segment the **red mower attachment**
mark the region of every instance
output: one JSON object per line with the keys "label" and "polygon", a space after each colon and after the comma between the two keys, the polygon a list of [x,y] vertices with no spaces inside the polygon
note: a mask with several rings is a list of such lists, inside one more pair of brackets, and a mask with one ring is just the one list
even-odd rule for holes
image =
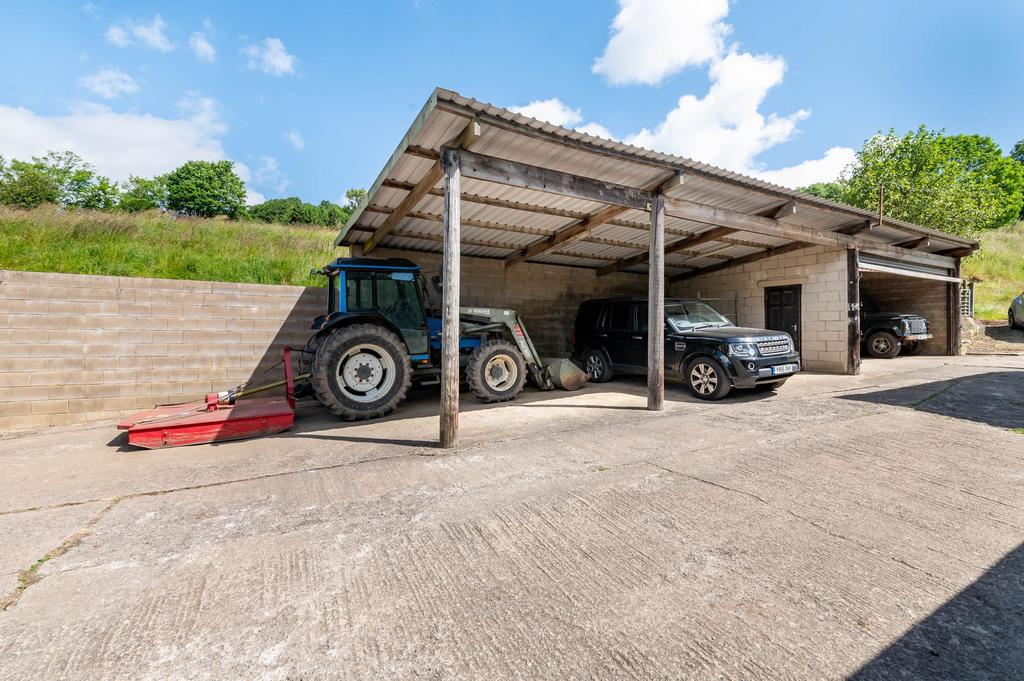
{"label": "red mower attachment", "polygon": [[[158,407],[132,415],[118,424],[117,429],[128,431],[128,444],[149,449],[236,440],[275,434],[288,429],[294,424],[295,409],[294,382],[290,357],[290,348],[286,346],[283,351],[284,380],[254,388],[246,388],[246,384],[225,392],[208,394],[203,401]],[[236,398],[282,386],[286,387],[286,397],[245,399],[235,402]]]}

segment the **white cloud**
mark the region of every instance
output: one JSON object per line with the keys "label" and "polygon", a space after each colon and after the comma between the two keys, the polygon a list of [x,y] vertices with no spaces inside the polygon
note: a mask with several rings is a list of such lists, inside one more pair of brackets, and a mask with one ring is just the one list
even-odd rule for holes
{"label": "white cloud", "polygon": [[[288,179],[280,169],[278,162],[275,158],[268,156],[262,156],[260,159],[260,165],[252,175],[252,183],[263,188],[268,188],[275,193],[279,195],[284,192],[290,183]],[[244,181],[250,181],[245,178],[240,174]],[[249,173],[248,166],[244,172]]]}
{"label": "white cloud", "polygon": [[701,65],[718,57],[724,50],[724,41],[731,29],[724,21],[729,11],[728,0],[619,0],[620,9],[612,24],[612,34],[603,54],[594,61],[592,71],[605,77],[609,83],[618,85],[634,83],[655,85],[687,66]]}
{"label": "white cloud", "polygon": [[510,107],[511,111],[564,127],[570,127],[583,121],[580,109],[573,109],[557,98],[552,98],[545,100],[535,100],[524,106]]}
{"label": "white cloud", "polygon": [[84,14],[94,18],[98,16],[99,12],[97,6],[91,2],[86,2],[81,8]]}
{"label": "white cloud", "polygon": [[576,128],[578,131],[595,136],[613,140],[617,139],[613,133],[602,125],[596,122],[592,122]]}
{"label": "white cloud", "polygon": [[107,41],[119,47],[126,47],[137,44],[164,52],[174,51],[175,46],[163,33],[167,25],[158,13],[149,23],[129,21],[122,25],[111,25],[106,32]]}
{"label": "white cloud", "polygon": [[248,57],[248,68],[255,70],[259,70],[269,75],[280,76],[288,74],[294,74],[296,58],[287,51],[282,41],[278,38],[268,37],[263,40],[261,44],[249,45],[242,49],[242,54]]}
{"label": "white cloud", "polygon": [[146,114],[112,112],[109,108],[92,103],[79,105],[67,115],[44,116],[21,107],[0,106],[0,154],[7,158],[27,159],[50,150],[72,150],[95,166],[100,173],[119,181],[127,180],[129,174],[149,176],[165,173],[190,160],[222,160],[227,158],[220,136],[227,130],[212,99],[191,94],[179,103],[182,114],[177,117],[163,118]]}
{"label": "white cloud", "polygon": [[80,78],[78,84],[105,99],[112,99],[127,94],[132,94],[140,88],[137,83],[130,75],[115,69],[104,69],[96,73]]}
{"label": "white cloud", "polygon": [[759,153],[791,138],[798,122],[810,116],[808,111],[800,110],[787,116],[773,114],[763,115],[759,110],[770,89],[782,82],[786,64],[781,58],[732,52],[713,63],[709,71],[712,83],[708,93],[701,99],[689,94],[680,97],[675,108],[654,129],[643,129],[625,140],[632,144],[684,156],[740,172],[748,172],[757,166],[754,159]]}
{"label": "white cloud", "polygon": [[119,47],[126,47],[132,44],[128,33],[122,28],[116,25],[111,25],[105,33],[106,40],[112,44]]}
{"label": "white cloud", "polygon": [[575,129],[588,134],[614,139],[612,133],[606,128],[598,123],[592,122],[580,126],[583,117],[580,109],[574,109],[557,98],[553,98],[545,100],[535,100],[524,106],[510,107],[511,111],[559,126]]}
{"label": "white cloud", "polygon": [[816,182],[831,182],[837,180],[845,169],[856,161],[856,153],[853,149],[846,147],[835,147],[828,149],[822,158],[808,160],[794,166],[780,169],[758,171],[755,175],[766,181],[792,188],[803,187]]}
{"label": "white cloud", "polygon": [[216,49],[203,33],[199,32],[194,32],[190,38],[189,45],[196,57],[202,61],[209,62],[214,62],[216,58]]}
{"label": "white cloud", "polygon": [[265,202],[265,197],[262,193],[248,189],[246,191],[245,204],[251,206],[256,205]]}
{"label": "white cloud", "polygon": [[292,130],[285,133],[285,137],[292,145],[297,150],[302,150],[305,146],[305,141],[301,134],[296,130]]}

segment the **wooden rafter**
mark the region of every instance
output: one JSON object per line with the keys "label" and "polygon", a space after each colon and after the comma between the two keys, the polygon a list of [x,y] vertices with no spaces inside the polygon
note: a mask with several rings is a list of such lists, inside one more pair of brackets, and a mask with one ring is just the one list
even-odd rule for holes
{"label": "wooden rafter", "polygon": [[718,264],[696,269],[669,277],[669,281],[674,282],[716,272],[784,254],[809,247],[812,244],[800,243],[791,243],[732,259]]}
{"label": "wooden rafter", "polygon": [[[680,252],[708,242],[717,240],[736,231],[730,228],[716,227],[699,234],[691,236],[669,244],[665,248],[665,253],[670,254]],[[645,263],[648,261],[649,254],[644,251],[633,256],[619,260],[611,264],[598,269],[597,276],[604,276],[626,268]]]}
{"label": "wooden rafter", "polygon": [[[437,160],[430,167],[415,186],[384,222],[363,245],[363,252],[365,256],[373,251],[380,243],[437,183],[441,181],[444,175],[441,162]],[[468,147],[479,138],[481,130],[478,121],[472,120],[466,126],[460,134],[449,146],[460,148]]]}
{"label": "wooden rafter", "polygon": [[930,237],[926,235],[921,237],[894,244],[895,246],[908,249],[925,248],[931,245]]}
{"label": "wooden rafter", "polygon": [[[518,253],[508,257],[505,262],[507,267],[551,251],[558,249],[566,243],[586,237],[597,227],[608,222],[627,211],[629,207],[612,205],[605,208],[593,214],[586,216],[571,224],[560,229],[552,235],[529,246]],[[673,173],[672,177],[659,179],[642,190],[649,195],[653,196],[652,192],[659,193],[680,185],[683,181],[682,175]],[[660,228],[664,231],[663,223]]]}
{"label": "wooden rafter", "polygon": [[667,199],[667,210],[668,214],[682,219],[780,238],[790,241],[823,245],[835,248],[857,247],[863,252],[904,261],[949,268],[952,264],[952,259],[934,254],[910,250],[875,241],[833,232],[815,230],[796,225],[782,223],[776,220],[677,199]]}
{"label": "wooden rafter", "polygon": [[871,231],[878,227],[877,219],[866,219],[840,228],[834,231],[841,234],[852,235],[859,234],[866,231]]}

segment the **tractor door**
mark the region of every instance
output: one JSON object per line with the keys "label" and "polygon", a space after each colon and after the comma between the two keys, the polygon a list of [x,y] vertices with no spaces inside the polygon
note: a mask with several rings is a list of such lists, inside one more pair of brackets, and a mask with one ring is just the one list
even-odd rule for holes
{"label": "tractor door", "polygon": [[411,355],[416,362],[416,355],[425,355],[429,352],[427,325],[414,273],[410,272],[362,272],[352,269],[346,276],[346,297],[348,312],[375,311],[390,321],[399,329]]}

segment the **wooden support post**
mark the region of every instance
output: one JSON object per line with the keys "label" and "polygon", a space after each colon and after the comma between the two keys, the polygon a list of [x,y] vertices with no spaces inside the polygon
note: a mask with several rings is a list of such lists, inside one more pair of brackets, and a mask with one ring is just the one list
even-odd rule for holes
{"label": "wooden support post", "polygon": [[649,263],[648,328],[648,339],[647,362],[648,366],[647,383],[648,390],[647,409],[653,411],[660,411],[664,410],[665,320],[664,308],[665,286],[664,266],[665,260],[665,196],[659,191],[652,197]]}
{"label": "wooden support post", "polygon": [[460,189],[461,182],[460,153],[457,149],[443,148],[441,154],[441,162],[444,172],[443,228],[444,232],[442,272],[443,299],[442,306],[441,390],[439,443],[441,448],[452,448],[458,446],[459,394],[460,291],[461,202]]}
{"label": "wooden support post", "polygon": [[847,251],[848,305],[848,342],[847,375],[859,375],[861,365],[860,285],[859,256],[858,250],[850,247]]}

